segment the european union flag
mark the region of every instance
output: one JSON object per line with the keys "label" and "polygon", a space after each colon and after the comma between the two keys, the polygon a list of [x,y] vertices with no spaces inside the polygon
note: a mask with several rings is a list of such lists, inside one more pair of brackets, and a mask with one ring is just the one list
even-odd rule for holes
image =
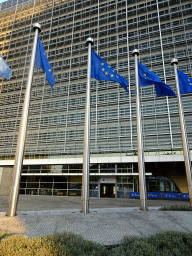
{"label": "european union flag", "polygon": [[6,80],[10,80],[11,74],[12,76],[12,71],[1,55],[0,56],[0,76],[6,79]]}
{"label": "european union flag", "polygon": [[156,95],[157,97],[164,96],[176,96],[174,92],[168,85],[161,81],[161,80],[156,74],[151,71],[145,66],[142,64],[138,62],[138,66],[139,80],[139,85],[142,86],[148,86],[154,84],[155,86],[156,91]]}
{"label": "european union flag", "polygon": [[39,38],[38,39],[37,43],[36,56],[35,63],[35,67],[39,67],[39,68],[43,69],[44,72],[46,72],[46,76],[47,80],[52,88],[54,86],[55,82],[55,80],[53,76],[53,72],[49,63],[45,52],[42,44]]}
{"label": "european union flag", "polygon": [[186,74],[179,70],[177,70],[178,74],[179,84],[180,90],[180,94],[192,93],[192,78],[189,78]]}
{"label": "european union flag", "polygon": [[124,89],[128,92],[129,92],[127,88],[128,84],[128,81],[117,73],[113,68],[98,55],[91,49],[91,78],[95,78],[97,80],[114,81],[120,83]]}

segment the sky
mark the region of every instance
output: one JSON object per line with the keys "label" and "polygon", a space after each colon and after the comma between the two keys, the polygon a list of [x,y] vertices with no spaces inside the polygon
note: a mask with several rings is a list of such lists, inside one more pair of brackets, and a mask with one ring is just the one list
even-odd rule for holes
{"label": "sky", "polygon": [[4,0],[0,0],[0,3],[6,1]]}

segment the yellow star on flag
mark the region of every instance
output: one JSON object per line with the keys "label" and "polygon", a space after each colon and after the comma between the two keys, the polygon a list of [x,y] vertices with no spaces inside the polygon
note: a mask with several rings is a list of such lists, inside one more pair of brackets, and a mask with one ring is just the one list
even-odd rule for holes
{"label": "yellow star on flag", "polygon": [[3,59],[1,58],[0,58],[1,61]]}
{"label": "yellow star on flag", "polygon": [[103,67],[102,71],[106,70],[104,69]]}
{"label": "yellow star on flag", "polygon": [[104,64],[105,63],[101,63],[102,67]]}
{"label": "yellow star on flag", "polygon": [[192,85],[192,83],[189,84]]}
{"label": "yellow star on flag", "polygon": [[112,77],[115,75],[111,74],[111,78]]}
{"label": "yellow star on flag", "polygon": [[109,68],[111,67],[109,66],[108,66]]}
{"label": "yellow star on flag", "polygon": [[145,72],[144,75],[145,76],[146,76]]}
{"label": "yellow star on flag", "polygon": [[108,75],[108,72],[105,72],[105,75]]}
{"label": "yellow star on flag", "polygon": [[53,70],[50,69],[47,71],[51,72]]}

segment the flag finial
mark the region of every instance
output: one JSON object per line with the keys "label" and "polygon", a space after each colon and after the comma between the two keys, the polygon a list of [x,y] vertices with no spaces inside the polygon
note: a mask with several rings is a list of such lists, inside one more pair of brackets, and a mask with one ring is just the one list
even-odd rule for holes
{"label": "flag finial", "polygon": [[171,61],[171,65],[178,64],[178,59],[177,58],[173,58]]}
{"label": "flag finial", "polygon": [[132,52],[133,57],[135,54],[139,55],[139,50],[138,49],[134,49]]}
{"label": "flag finial", "polygon": [[92,46],[93,44],[93,38],[89,37],[88,37],[86,42],[87,44],[91,43]]}
{"label": "flag finial", "polygon": [[37,29],[38,29],[39,34],[41,31],[41,25],[38,23],[34,23],[33,27],[34,31]]}

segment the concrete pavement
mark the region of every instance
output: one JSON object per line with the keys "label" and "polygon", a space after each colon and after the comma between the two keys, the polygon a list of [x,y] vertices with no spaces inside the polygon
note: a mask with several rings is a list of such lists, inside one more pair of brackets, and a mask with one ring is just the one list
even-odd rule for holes
{"label": "concrete pavement", "polygon": [[147,236],[159,232],[169,230],[192,232],[192,212],[158,211],[159,207],[165,205],[174,205],[176,204],[189,205],[189,202],[179,201],[175,202],[166,200],[148,200],[148,205],[149,211],[145,212],[140,210],[139,204],[139,200],[135,199],[90,199],[90,214],[82,214],[80,211],[80,207],[81,199],[73,197],[30,196],[20,196],[19,201],[17,215],[16,217],[5,217],[8,197],[0,197],[1,210],[0,215],[0,229],[23,234],[32,237],[52,234],[58,232],[72,232],[76,234],[80,234],[86,239],[106,245],[120,244],[125,236]]}

